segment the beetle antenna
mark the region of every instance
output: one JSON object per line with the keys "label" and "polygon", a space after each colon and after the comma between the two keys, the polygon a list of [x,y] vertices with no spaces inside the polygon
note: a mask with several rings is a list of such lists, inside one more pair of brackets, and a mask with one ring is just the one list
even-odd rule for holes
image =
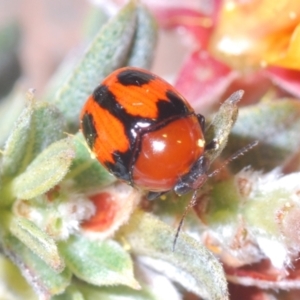
{"label": "beetle antenna", "polygon": [[[224,162],[220,167],[207,175],[206,179],[212,177],[216,175],[227,165],[234,160],[243,155],[247,152],[251,150],[253,148],[258,145],[259,141],[255,141],[251,143],[240,149],[227,159]],[[195,189],[193,193],[192,197],[190,201],[186,207],[178,225],[173,243],[173,249],[172,247],[173,252],[175,251],[176,243],[180,232],[184,222],[184,220],[187,214],[192,207],[196,205],[197,199],[197,193],[198,189]]]}
{"label": "beetle antenna", "polygon": [[173,252],[175,251],[176,243],[180,232],[183,225],[184,220],[187,214],[192,207],[196,204],[197,200],[197,191],[199,190],[194,190],[192,197],[188,204],[185,208],[184,212],[181,218],[178,226],[176,232],[173,242],[173,246],[172,248]]}
{"label": "beetle antenna", "polygon": [[259,142],[257,140],[253,142],[240,149],[223,162],[223,164],[218,168],[212,172],[206,176],[210,178],[218,174],[223,168],[234,160],[243,155],[249,151],[253,148],[257,146]]}

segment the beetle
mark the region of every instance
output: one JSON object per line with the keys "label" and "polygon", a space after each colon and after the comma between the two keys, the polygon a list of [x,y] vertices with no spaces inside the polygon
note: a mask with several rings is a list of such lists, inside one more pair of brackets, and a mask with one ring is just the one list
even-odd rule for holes
{"label": "beetle", "polygon": [[203,177],[207,172],[209,164],[208,159],[203,155],[206,150],[213,147],[213,142],[207,145],[204,137],[205,119],[201,114],[197,114],[186,100],[174,87],[158,76],[148,71],[132,67],[127,67],[116,70],[112,73],[98,86],[87,100],[81,112],[81,129],[90,148],[102,165],[115,176],[133,186],[148,191],[148,199],[153,199],[170,190],[174,190],[176,194],[181,195],[199,187]]}
{"label": "beetle", "polygon": [[[173,244],[173,251],[186,214],[195,204],[197,200],[197,192],[209,177],[215,176],[225,165],[256,146],[258,142],[254,141],[238,151],[226,160],[220,168],[210,173],[207,172],[213,160],[221,153],[227,142],[229,133],[237,118],[238,109],[236,104],[241,98],[243,94],[242,90],[233,93],[221,106],[209,128],[205,130],[205,118],[200,114],[196,114],[188,102],[174,87],[158,76],[146,70],[132,67],[124,67],[113,72],[94,90],[85,103],[80,116],[81,129],[89,147],[104,167],[119,179],[126,182],[132,186],[147,191],[147,199],[152,200],[172,189],[178,196],[194,190],[191,199],[184,212],[177,228]],[[207,142],[204,135],[204,130],[206,136],[215,135]]]}

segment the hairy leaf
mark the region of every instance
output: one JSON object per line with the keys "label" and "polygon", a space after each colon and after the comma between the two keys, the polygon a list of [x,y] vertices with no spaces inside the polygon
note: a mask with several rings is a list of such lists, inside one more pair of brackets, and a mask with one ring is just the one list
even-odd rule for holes
{"label": "hairy leaf", "polygon": [[58,272],[64,270],[64,263],[58,252],[58,250],[54,240],[44,232],[40,229],[33,223],[27,219],[22,217],[17,217],[13,216],[11,220],[9,228],[12,234],[20,240],[30,249],[37,255],[50,267],[54,270]]}
{"label": "hairy leaf", "polygon": [[60,245],[60,249],[64,255],[66,264],[77,277],[89,283],[100,286],[105,285],[116,285],[121,284],[129,286],[138,290],[139,285],[133,276],[133,267],[131,259],[129,255],[119,244],[114,241],[109,240],[101,241],[92,241],[84,237],[75,236]]}
{"label": "hairy leaf", "polygon": [[16,177],[13,182],[13,192],[16,197],[24,199],[31,199],[46,192],[55,186],[65,176],[69,169],[75,154],[74,147],[71,138],[66,138],[51,145],[46,149],[29,165],[25,172]]}
{"label": "hairy leaf", "polygon": [[18,268],[7,258],[2,254],[0,256],[0,273],[1,299],[13,300],[16,299],[23,299],[38,300],[38,296],[34,292],[21,274]]}
{"label": "hairy leaf", "polygon": [[61,115],[55,107],[45,102],[41,102],[34,100],[28,100],[29,104],[23,111],[16,122],[14,127],[5,145],[2,163],[2,174],[3,178],[11,178],[23,172],[33,159],[45,148],[52,143],[63,137],[63,125],[64,123]]}
{"label": "hairy leaf", "polygon": [[12,236],[8,235],[3,239],[2,247],[5,253],[19,268],[22,274],[33,288],[38,295],[40,299],[48,299],[52,296],[63,292],[69,284],[72,276],[71,272],[67,269],[60,273],[56,272],[46,264],[35,254],[21,242],[16,238]]}
{"label": "hairy leaf", "polygon": [[161,272],[165,271],[167,276],[183,285],[186,289],[195,293],[204,299],[219,300],[228,299],[227,285],[225,276],[221,265],[218,261],[207,249],[194,239],[183,233],[178,238],[175,251],[172,251],[173,240],[176,232],[170,227],[149,214],[137,210],[133,215],[128,225],[120,229],[119,238],[129,244],[131,252],[136,255],[147,257],[151,259],[149,265]]}
{"label": "hairy leaf", "polygon": [[67,79],[58,91],[54,101],[57,106],[62,112],[66,118],[68,124],[68,128],[73,130],[78,128],[79,116],[80,110],[87,98],[101,81],[114,70],[124,65],[126,61],[130,49],[136,26],[136,6],[135,1],[130,1],[118,14],[105,25],[100,30],[87,50],[85,55],[75,68],[71,75]]}
{"label": "hairy leaf", "polygon": [[216,146],[213,150],[207,150],[205,154],[211,162],[217,157],[218,157],[225,147],[228,141],[228,137],[235,122],[237,118],[238,112],[238,108],[237,103],[241,98],[243,94],[243,90],[239,90],[231,95],[221,106],[219,110],[208,127],[205,133],[206,142],[214,142]]}
{"label": "hairy leaf", "polygon": [[114,182],[117,179],[109,173],[95,158],[92,158],[92,154],[87,145],[81,133],[75,136],[74,141],[76,154],[69,172],[66,178],[71,178],[75,181],[76,185],[76,189],[80,191],[88,191],[94,189],[98,189],[102,187],[106,186]]}
{"label": "hairy leaf", "polygon": [[277,167],[281,165],[293,155],[299,151],[300,141],[300,101],[292,99],[283,99],[278,101],[261,102],[250,107],[240,108],[239,117],[233,129],[227,146],[224,152],[224,156],[231,154],[240,149],[249,143],[255,140],[259,142],[257,146],[242,157],[230,164],[236,172],[242,168],[249,165],[256,169],[267,171]]}
{"label": "hairy leaf", "polygon": [[157,24],[155,20],[147,8],[143,5],[139,3],[137,10],[137,24],[134,41],[130,52],[128,61],[126,65],[148,69],[150,68],[154,57],[154,51],[156,46],[157,38]]}

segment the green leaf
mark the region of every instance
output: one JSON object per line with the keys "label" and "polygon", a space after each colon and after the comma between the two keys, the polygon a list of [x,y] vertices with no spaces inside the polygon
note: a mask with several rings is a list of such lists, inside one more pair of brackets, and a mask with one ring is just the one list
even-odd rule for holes
{"label": "green leaf", "polygon": [[1,148],[4,144],[10,133],[13,126],[13,125],[19,116],[25,105],[25,97],[17,87],[9,94],[9,95],[0,101],[0,146]]}
{"label": "green leaf", "polygon": [[50,267],[55,271],[58,272],[62,271],[64,268],[64,262],[60,256],[56,245],[55,241],[33,223],[25,218],[13,216],[10,221],[9,228],[12,234],[20,240],[30,249],[37,255]]}
{"label": "green leaf", "polygon": [[[52,76],[48,81],[45,89],[43,95],[43,99],[46,101],[51,102],[55,99],[57,92],[61,87],[64,82],[70,75],[74,71],[74,67],[80,62],[85,53],[82,43],[75,51],[73,50],[69,53],[65,57],[56,70]],[[82,29],[84,37],[84,45],[89,45],[89,44],[99,31],[108,21],[108,17],[104,10],[93,5],[91,5],[86,15],[84,25],[83,23]]]}
{"label": "green leaf", "polygon": [[13,180],[12,190],[17,198],[26,199],[30,199],[38,196],[48,191],[64,178],[69,169],[73,159],[75,156],[75,152],[74,145],[71,138],[69,137],[54,143],[44,150],[28,167],[25,172],[21,174]]}
{"label": "green leaf", "polygon": [[20,29],[17,22],[11,23],[3,22],[0,29],[0,79],[0,98],[7,94],[10,90],[21,73],[21,68],[20,63],[18,58],[19,50],[18,44],[20,40]]}
{"label": "green leaf", "polygon": [[95,285],[114,285],[123,284],[136,289],[140,288],[138,282],[134,279],[132,262],[129,255],[119,244],[112,240],[98,241],[92,241],[84,237],[74,236],[60,245],[60,249],[64,255],[66,264],[78,278]]}
{"label": "green leaf", "polygon": [[[74,280],[74,282],[69,286],[64,294],[54,297],[53,300],[72,300],[76,299],[81,300],[81,299],[88,300],[94,300],[96,299],[107,300],[158,300],[165,299],[165,295],[172,296],[168,294],[169,290],[165,290],[164,281],[158,282],[154,288],[159,288],[162,292],[160,296],[157,295],[157,291],[153,290],[150,291],[146,289],[140,290],[134,290],[131,288],[124,286],[102,287],[94,286],[78,280]],[[152,284],[153,278],[147,278],[148,284]],[[178,298],[169,298],[175,300],[179,300],[179,296]]]}
{"label": "green leaf", "polygon": [[82,60],[79,63],[70,76],[61,87],[58,91],[54,101],[57,106],[65,116],[67,121],[68,127],[74,130],[78,128],[80,110],[84,103],[95,88],[102,80],[114,70],[124,65],[129,53],[136,26],[136,1],[130,1],[115,17],[102,27],[99,33],[91,44]]}
{"label": "green leaf", "polygon": [[70,283],[71,277],[72,276],[71,272],[67,269],[60,273],[55,272],[36,255],[28,248],[21,242],[16,238],[12,236],[5,236],[3,240],[2,246],[5,253],[19,268],[22,274],[35,291],[39,296],[39,299],[49,299],[51,296],[62,293]]}
{"label": "green leaf", "polygon": [[101,165],[99,161],[94,158],[92,158],[92,154],[87,145],[81,133],[78,133],[74,139],[75,148],[76,154],[69,172],[66,178],[72,178],[75,182],[76,188],[78,191],[85,192],[91,190],[100,188],[108,185],[114,182],[117,179],[112,175]]}
{"label": "green leaf", "polygon": [[134,40],[127,65],[137,67],[148,69],[150,68],[154,57],[154,52],[156,47],[157,39],[157,25],[156,21],[152,15],[147,8],[147,7],[139,3],[137,11],[137,26]]}
{"label": "green leaf", "polygon": [[262,102],[252,106],[245,107],[240,109],[238,120],[233,128],[228,144],[224,152],[224,156],[228,156],[254,140],[259,140],[259,145],[229,165],[237,172],[242,168],[249,165],[256,169],[267,171],[277,167],[281,165],[294,154],[299,151],[300,141],[300,104],[299,100],[287,99],[282,99],[279,101],[274,101]]}
{"label": "green leaf", "polygon": [[64,294],[55,297],[53,300],[81,299],[90,300],[98,299],[105,300],[126,300],[124,299],[133,300],[158,300],[165,299],[167,294],[169,299],[176,300],[182,299],[182,295],[175,286],[169,279],[155,271],[151,270],[140,263],[135,265],[135,272],[139,277],[140,283],[143,289],[135,290],[129,287],[123,285],[115,286],[101,286],[101,287],[89,284],[74,277],[73,281]]}
{"label": "green leaf", "polygon": [[8,259],[1,254],[0,257],[0,284],[1,294],[0,298],[4,300],[5,298],[6,300],[23,299],[38,300],[38,298],[33,291],[24,278],[21,274],[18,268]]}
{"label": "green leaf", "polygon": [[213,119],[211,123],[206,130],[205,135],[205,139],[208,143],[213,141],[216,146],[214,149],[205,151],[205,154],[208,158],[210,162],[211,162],[219,156],[225,147],[227,143],[229,134],[230,134],[232,128],[236,121],[238,113],[238,108],[237,103],[241,98],[243,94],[243,90],[239,90],[231,95],[220,107],[217,113]]}
{"label": "green leaf", "polygon": [[[55,72],[52,76],[47,83],[45,90],[43,94],[43,99],[46,101],[51,102],[55,100],[55,96],[60,88],[65,79],[73,72],[74,68],[85,54],[84,47],[81,45],[74,50],[66,56],[60,64]],[[85,22],[83,25],[84,45],[85,43],[88,45],[90,41],[94,38],[101,28],[107,23],[108,17],[104,10],[100,8],[96,8],[92,5],[86,15]]]}
{"label": "green leaf", "polygon": [[107,23],[109,19],[108,12],[105,8],[106,7],[99,7],[91,6],[86,16],[85,21],[83,25],[84,35],[86,39],[91,40],[97,35],[102,26],[103,26]]}
{"label": "green leaf", "polygon": [[[79,285],[84,285],[84,283],[79,281],[80,282],[72,283],[69,285],[64,293],[53,297],[51,300],[87,300],[90,298],[85,297],[79,288]],[[99,297],[99,295],[94,295],[94,298],[91,299],[103,299]],[[91,286],[93,290],[94,287],[95,286]],[[74,279],[73,280],[74,282]]]}
{"label": "green leaf", "polygon": [[2,177],[11,178],[19,174],[25,170],[28,165],[37,155],[39,153],[49,145],[63,136],[63,119],[57,108],[47,103],[33,100],[28,100],[29,102],[27,107],[23,111],[19,117],[6,143],[2,160]]}
{"label": "green leaf", "polygon": [[130,246],[131,252],[136,255],[144,256],[155,259],[151,261],[151,266],[155,268],[156,264],[155,260],[160,260],[157,266],[162,266],[160,271],[167,270],[167,276],[183,285],[186,289],[195,293],[204,299],[217,300],[223,300],[228,299],[227,282],[221,265],[218,261],[205,247],[195,240],[182,232],[181,232],[177,241],[175,252],[172,251],[173,242],[175,235],[175,231],[170,227],[157,219],[152,215],[137,210],[132,216],[128,225],[123,226],[119,233],[120,239],[126,241]]}

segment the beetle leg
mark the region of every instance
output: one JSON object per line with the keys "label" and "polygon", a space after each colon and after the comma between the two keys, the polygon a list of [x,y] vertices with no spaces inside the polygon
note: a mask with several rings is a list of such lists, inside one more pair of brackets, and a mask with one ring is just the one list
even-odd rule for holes
{"label": "beetle leg", "polygon": [[179,195],[181,195],[193,190],[199,189],[205,182],[207,179],[207,172],[209,165],[208,159],[205,158],[205,156],[201,156],[192,167],[189,172],[180,178],[179,179],[176,184],[174,188],[175,193]]}
{"label": "beetle leg", "polygon": [[202,130],[203,133],[205,130],[205,117],[203,115],[199,114],[196,115],[200,126]]}

